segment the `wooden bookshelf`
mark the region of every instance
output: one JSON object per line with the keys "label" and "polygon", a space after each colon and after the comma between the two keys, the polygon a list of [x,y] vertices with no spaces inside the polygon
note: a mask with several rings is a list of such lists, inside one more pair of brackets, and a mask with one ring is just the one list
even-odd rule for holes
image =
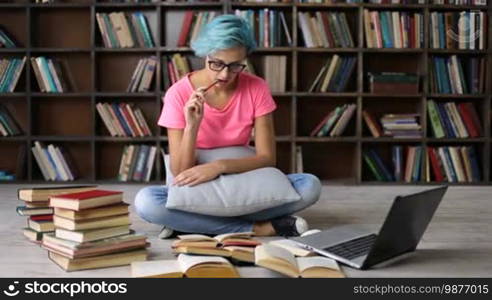
{"label": "wooden bookshelf", "polygon": [[[37,4],[27,0],[14,0],[0,3],[0,22],[20,43],[20,48],[0,49],[0,57],[31,57],[43,55],[63,59],[68,64],[76,89],[64,94],[49,94],[40,92],[30,64],[27,64],[14,93],[0,94],[0,103],[8,107],[24,131],[24,135],[12,137],[0,137],[0,168],[15,170],[18,163],[17,153],[22,146],[26,147],[26,160],[22,170],[26,176],[5,183],[54,183],[45,181],[30,150],[34,141],[61,144],[68,150],[81,175],[77,183],[119,183],[116,178],[123,148],[128,143],[153,145],[158,149],[151,183],[162,184],[165,174],[160,149],[167,146],[166,130],[155,124],[163,105],[161,99],[165,92],[162,81],[162,71],[158,68],[151,91],[144,93],[126,93],[126,86],[139,58],[155,55],[161,62],[163,56],[178,53],[192,55],[190,48],[176,47],[171,30],[179,31],[181,26],[176,23],[176,16],[188,10],[212,10],[224,13],[233,13],[235,9],[276,9],[286,12],[293,40],[293,47],[260,48],[251,55],[252,64],[258,64],[262,56],[272,54],[287,55],[288,73],[286,92],[273,94],[279,108],[274,112],[277,147],[278,167],[286,173],[294,172],[296,164],[296,146],[302,146],[304,171],[315,174],[324,181],[339,184],[404,184],[400,182],[376,182],[369,176],[362,159],[362,150],[373,146],[387,156],[393,145],[416,145],[424,147],[442,145],[476,145],[483,177],[480,185],[492,183],[492,156],[491,122],[492,106],[492,2],[485,6],[371,4],[367,3],[347,4],[269,3],[249,3],[226,0],[214,2],[192,2],[112,3],[108,0],[68,0],[52,4]],[[424,46],[420,49],[382,49],[366,48],[364,41],[363,12],[365,8],[373,10],[390,10],[420,12],[424,15]],[[476,51],[466,50],[430,49],[429,14],[434,11],[457,11],[470,9],[488,12],[487,50]],[[428,76],[431,55],[486,56],[486,80],[485,93],[478,95],[446,95],[430,93]],[[112,49],[104,48],[95,17],[96,13],[112,11],[143,11],[154,16],[153,23],[155,48]],[[431,136],[426,107],[428,99],[439,101],[473,101],[480,109],[485,136],[469,139],[438,139]],[[298,11],[345,11],[356,44],[354,48],[306,48],[301,45],[301,33],[298,27]],[[141,108],[153,135],[145,138],[111,137],[94,107],[99,102],[130,102]],[[381,113],[419,113],[423,132],[422,138],[411,139],[373,138],[368,131],[362,118],[362,108]],[[357,57],[356,69],[344,93],[308,93],[307,89],[318,72],[322,61],[335,54]],[[421,75],[420,92],[414,95],[379,95],[369,93],[366,75],[367,71],[395,71],[416,72]],[[330,109],[345,103],[357,103],[356,113],[341,137],[309,138],[309,132]],[[422,180],[416,184],[434,184]]]}

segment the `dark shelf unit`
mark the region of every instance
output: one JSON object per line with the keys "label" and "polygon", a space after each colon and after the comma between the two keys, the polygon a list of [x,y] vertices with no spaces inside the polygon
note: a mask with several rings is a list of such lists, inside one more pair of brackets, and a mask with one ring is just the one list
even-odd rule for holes
{"label": "dark shelf unit", "polygon": [[[280,9],[288,13],[293,41],[293,47],[259,48],[254,53],[259,56],[271,54],[288,55],[290,63],[287,92],[273,94],[279,108],[275,113],[275,121],[278,167],[286,173],[294,172],[296,165],[296,146],[302,146],[304,171],[318,175],[323,182],[342,184],[408,184],[404,182],[377,182],[363,178],[362,148],[372,145],[420,145],[425,149],[430,145],[475,145],[480,147],[480,162],[483,174],[482,181],[474,184],[483,185],[492,183],[492,152],[491,127],[492,75],[492,4],[485,6],[371,4],[367,3],[348,4],[288,3],[241,3],[230,0],[202,3],[161,2],[145,3],[113,3],[97,0],[68,0],[64,3],[46,4],[31,3],[27,0],[19,0],[12,3],[0,3],[3,14],[11,13],[8,22],[19,26],[15,31],[22,45],[14,49],[0,49],[0,57],[17,55],[30,57],[44,55],[76,60],[76,67],[70,70],[75,73],[79,89],[68,93],[40,93],[30,65],[26,64],[23,76],[14,93],[0,94],[0,102],[21,106],[21,123],[25,135],[13,137],[0,137],[0,156],[15,155],[15,145],[28,147],[24,178],[1,183],[54,183],[43,181],[30,148],[35,140],[73,145],[80,159],[77,163],[86,166],[81,178],[74,182],[110,184],[122,183],[116,180],[117,169],[109,171],[102,162],[105,156],[115,156],[119,161],[122,147],[128,143],[146,143],[157,147],[157,154],[151,183],[160,184],[164,181],[165,171],[159,150],[167,145],[166,131],[154,124],[160,112],[164,91],[160,67],[157,72],[152,91],[145,93],[127,93],[123,90],[114,90],[105,74],[109,74],[111,69],[100,70],[104,66],[111,66],[128,58],[132,60],[121,68],[131,73],[135,67],[132,63],[140,57],[155,55],[161,60],[163,56],[175,53],[191,55],[191,48],[166,45],[166,12],[172,10],[215,10],[225,13],[233,13],[235,9]],[[424,18],[424,47],[420,49],[367,49],[364,42],[363,9],[423,12]],[[488,12],[487,50],[475,51],[465,50],[431,49],[429,45],[429,16],[431,11],[454,11],[474,9]],[[428,62],[431,55],[479,55],[487,58],[485,93],[478,95],[443,95],[430,93],[428,86]],[[157,14],[155,48],[107,49],[102,46],[95,16],[97,12],[145,10]],[[484,137],[470,139],[438,139],[429,137],[430,125],[427,118],[426,103],[428,99],[481,101],[485,110],[483,114]],[[354,48],[306,48],[302,47],[297,15],[299,11],[343,11],[352,14],[355,23]],[[390,108],[401,109],[413,103],[421,117],[424,137],[415,139],[374,138],[367,135],[362,115],[363,106],[387,103]],[[308,93],[300,87],[308,85],[301,75],[310,73],[316,75],[319,69],[306,68],[300,61],[304,58],[322,59],[335,54],[352,55],[357,58],[357,67],[351,89],[342,93]],[[368,70],[386,66],[383,62],[371,63],[372,58],[394,61],[410,57],[410,63],[416,63],[423,80],[420,92],[414,95],[378,95],[367,92],[365,75]],[[94,105],[101,101],[120,101],[141,103],[154,108],[152,115],[145,115],[152,132],[153,136],[141,138],[110,137],[99,118]],[[308,126],[301,126],[308,118],[320,118],[325,112],[322,108],[331,107],[339,103],[356,103],[357,110],[344,136],[319,138],[307,136]],[[69,105],[76,102],[89,116],[83,129],[75,129],[79,124],[67,124],[60,134],[51,134],[50,130],[40,126],[36,111],[50,110],[49,105]],[[68,19],[81,20],[83,25],[40,31],[55,26],[59,20]],[[74,27],[77,32],[84,30],[83,38],[67,34]],[[7,159],[0,159],[0,163],[13,167]],[[421,180],[418,184],[440,184]],[[115,173],[114,179],[108,177],[111,172]],[[307,124],[318,122],[312,119]]]}

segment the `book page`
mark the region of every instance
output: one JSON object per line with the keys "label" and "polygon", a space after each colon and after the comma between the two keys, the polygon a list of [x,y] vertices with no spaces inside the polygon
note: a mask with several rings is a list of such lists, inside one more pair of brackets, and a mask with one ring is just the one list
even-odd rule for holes
{"label": "book page", "polygon": [[287,250],[294,255],[303,257],[308,256],[313,254],[313,252],[302,248],[295,242],[287,239],[279,239],[281,240],[277,240],[269,242],[269,244],[270,244],[283,248]]}
{"label": "book page", "polygon": [[181,277],[184,272],[182,271],[179,263],[175,260],[159,260],[155,261],[140,261],[131,263],[131,269],[132,277],[136,277],[139,278],[143,277],[160,276],[164,276],[167,274],[171,275],[172,274],[181,274],[175,277]]}
{"label": "book page", "polygon": [[230,263],[226,259],[222,257],[212,256],[197,256],[184,254],[180,254],[177,259],[178,262],[181,267],[181,270],[185,273],[191,268],[197,265],[202,264],[211,264],[230,265]]}
{"label": "book page", "polygon": [[296,259],[293,254],[292,254],[287,250],[283,248],[274,245],[268,244],[264,244],[266,245],[258,246],[257,249],[261,247],[261,251],[255,251],[261,255],[255,259],[259,259],[271,257],[281,259],[292,265],[295,269],[298,269],[298,267]]}
{"label": "book page", "polygon": [[228,238],[248,238],[254,235],[254,232],[239,232],[235,233],[228,233],[215,236],[214,239],[215,239],[220,242]]}
{"label": "book page", "polygon": [[208,240],[211,241],[215,241],[215,239],[211,237],[205,235],[197,234],[188,234],[184,235],[180,235],[176,236],[181,240],[188,241]]}
{"label": "book page", "polygon": [[328,268],[333,270],[340,271],[338,264],[335,260],[329,258],[318,256],[314,256],[316,257],[300,257],[296,259],[298,264],[299,270],[300,274],[301,273],[307,269],[314,267]]}

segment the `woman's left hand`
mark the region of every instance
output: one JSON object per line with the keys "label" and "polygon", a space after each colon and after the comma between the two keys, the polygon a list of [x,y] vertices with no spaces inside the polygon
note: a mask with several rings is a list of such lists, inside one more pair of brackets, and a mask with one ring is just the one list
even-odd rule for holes
{"label": "woman's left hand", "polygon": [[174,180],[173,185],[181,186],[185,185],[192,186],[205,182],[209,181],[215,178],[221,174],[221,171],[219,165],[215,163],[205,163],[207,164],[197,165],[182,172],[176,176]]}

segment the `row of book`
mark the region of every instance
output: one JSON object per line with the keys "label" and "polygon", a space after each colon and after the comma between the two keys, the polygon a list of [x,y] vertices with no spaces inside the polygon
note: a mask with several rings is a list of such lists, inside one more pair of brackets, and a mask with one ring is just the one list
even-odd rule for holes
{"label": "row of book", "polygon": [[138,63],[131,78],[131,79],[126,91],[129,92],[148,92],[151,87],[153,82],[153,78],[157,68],[158,60],[156,56],[152,56],[147,58],[141,58]]}
{"label": "row of book", "polygon": [[356,110],[356,104],[343,104],[345,105],[338,106],[333,110],[328,113],[318,125],[314,128],[310,134],[310,136],[315,136],[320,137],[327,136],[334,137],[341,136],[345,130],[350,120],[354,114]]}
{"label": "row of book", "polygon": [[417,182],[421,179],[423,155],[423,148],[420,146],[402,146],[398,145],[396,146],[392,146],[391,151],[392,163],[390,168],[383,160],[379,152],[375,149],[363,149],[363,159],[373,177],[378,181]]}
{"label": "row of book", "polygon": [[135,108],[133,104],[123,103],[97,103],[96,108],[107,129],[113,137],[143,137],[153,135],[140,108]]}
{"label": "row of book", "polygon": [[481,180],[480,169],[476,152],[474,146],[447,146],[445,147],[428,147],[428,161],[430,161],[434,181],[441,182],[445,181],[450,182],[478,182]]}
{"label": "row of book", "polygon": [[266,8],[258,10],[242,10],[236,9],[234,12],[235,15],[242,17],[248,22],[255,37],[258,46],[266,48],[285,46],[293,46],[292,39],[288,26],[284,12]]}
{"label": "row of book", "polygon": [[463,58],[456,55],[452,55],[448,57],[438,56],[434,56],[429,60],[430,68],[429,77],[431,93],[460,94],[475,94],[484,92],[485,78],[485,57],[471,57]]}
{"label": "row of book", "polygon": [[113,12],[109,13],[96,13],[96,18],[105,48],[118,48],[145,47],[150,48],[155,46],[151,31],[148,25],[146,16],[141,12],[134,12],[130,13],[120,12]]}
{"label": "row of book", "polygon": [[428,100],[427,105],[427,109],[433,134],[437,138],[469,138],[467,137],[475,138],[483,135],[483,130],[480,123],[480,119],[474,105],[470,102],[464,102],[457,104],[453,102],[447,102],[445,103]]}
{"label": "row of book", "polygon": [[22,134],[23,132],[22,130],[8,110],[4,105],[0,104],[0,134],[3,136],[13,136]]}
{"label": "row of book", "polygon": [[27,58],[25,57],[23,58],[8,58],[0,59],[0,93],[14,92],[23,70]]}
{"label": "row of book", "polygon": [[77,178],[78,175],[73,163],[65,149],[61,146],[54,146],[52,143],[45,147],[41,142],[35,140],[34,145],[31,149],[40,170],[43,176],[46,181],[72,181]]}
{"label": "row of book", "polygon": [[337,47],[346,48],[353,48],[355,45],[347,18],[345,13],[341,12],[326,12],[319,11],[314,12],[314,16],[309,12],[298,12],[299,26],[301,30],[303,39],[305,46],[309,48],[316,47],[320,47],[333,48]]}
{"label": "row of book", "polygon": [[422,13],[416,13],[393,11],[370,11],[366,9],[364,11],[364,25],[366,42],[367,48],[422,48],[424,40],[424,22]]}
{"label": "row of book", "polygon": [[186,56],[179,53],[176,53],[170,56],[163,56],[163,81],[164,79],[163,85],[165,88],[169,87],[180,79],[187,74],[192,71],[190,64]]}
{"label": "row of book", "polygon": [[177,47],[182,47],[189,46],[192,41],[196,39],[198,35],[205,25],[218,15],[218,12],[214,11],[203,11],[199,12],[193,11],[186,11],[183,20],[180,32],[178,38],[177,43]]}
{"label": "row of book", "polygon": [[463,11],[461,12],[431,12],[430,17],[430,47],[436,49],[452,49],[475,50],[483,50],[487,48],[486,41],[487,30],[486,13],[477,11]]}
{"label": "row of book", "polygon": [[322,67],[320,71],[311,85],[308,91],[311,92],[344,92],[355,68],[357,60],[355,56],[340,56],[336,54],[329,58],[328,58],[326,62]]}
{"label": "row of book", "polygon": [[431,4],[454,5],[487,5],[487,0],[429,0]]}
{"label": "row of book", "polygon": [[16,43],[13,39],[1,25],[0,28],[0,48],[13,48],[17,47]]}
{"label": "row of book", "polygon": [[120,181],[142,181],[146,182],[150,181],[151,175],[155,165],[156,152],[157,150],[156,146],[151,146],[143,144],[141,145],[135,145],[131,144],[124,147],[121,159],[117,178]]}
{"label": "row of book", "polygon": [[41,92],[58,93],[67,92],[71,90],[69,83],[69,80],[66,80],[63,63],[62,61],[42,56],[38,57],[31,57],[31,62],[34,73],[39,87]]}

